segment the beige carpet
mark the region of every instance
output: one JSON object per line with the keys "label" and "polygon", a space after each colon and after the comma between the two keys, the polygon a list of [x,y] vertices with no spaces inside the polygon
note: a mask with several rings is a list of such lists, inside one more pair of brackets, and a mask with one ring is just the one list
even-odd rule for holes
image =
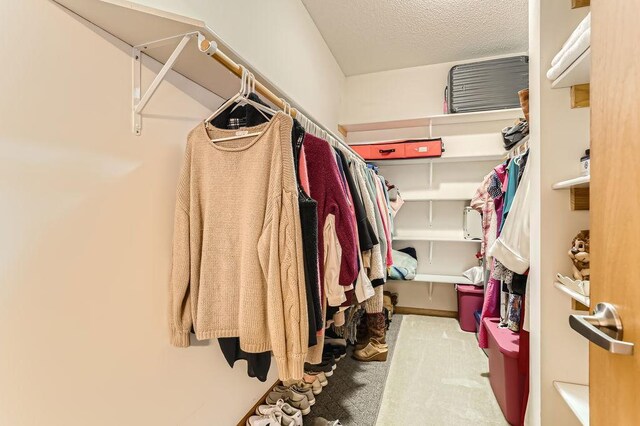
{"label": "beige carpet", "polygon": [[475,425],[507,425],[490,387],[488,377],[488,360],[478,345],[474,334],[461,331],[456,319],[406,315],[402,321],[376,424],[380,426],[407,425],[451,426]]}

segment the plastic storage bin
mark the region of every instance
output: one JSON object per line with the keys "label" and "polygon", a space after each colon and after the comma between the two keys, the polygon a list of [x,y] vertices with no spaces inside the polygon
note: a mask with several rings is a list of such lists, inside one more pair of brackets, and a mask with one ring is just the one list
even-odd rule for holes
{"label": "plastic storage bin", "polygon": [[458,284],[457,287],[458,309],[458,318],[461,329],[468,332],[476,332],[476,322],[474,316],[475,311],[482,309],[484,293],[483,287],[477,287],[473,285],[462,285]]}
{"label": "plastic storage bin", "polygon": [[516,425],[520,423],[525,378],[520,374],[518,365],[519,349],[519,335],[505,328],[498,328],[499,318],[483,318],[484,325],[487,329],[489,338],[489,377],[492,390],[507,421],[512,425]]}

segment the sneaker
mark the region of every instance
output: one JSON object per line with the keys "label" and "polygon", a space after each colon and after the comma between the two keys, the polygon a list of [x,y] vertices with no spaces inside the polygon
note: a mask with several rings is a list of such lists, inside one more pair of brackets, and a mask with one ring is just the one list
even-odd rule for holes
{"label": "sneaker", "polygon": [[305,369],[304,376],[305,381],[308,382],[313,378],[315,377],[322,387],[324,387],[328,385],[328,380],[326,377],[325,373],[321,371],[309,371]]}
{"label": "sneaker", "polygon": [[275,412],[268,415],[260,415],[252,416],[246,421],[246,426],[279,426],[283,424],[281,421],[282,417],[281,413],[275,413]]}
{"label": "sneaker", "polygon": [[303,416],[301,411],[293,407],[281,399],[274,405],[260,405],[256,410],[257,415],[267,416],[273,413],[280,413],[282,418],[281,423],[287,426],[303,426]]}
{"label": "sneaker", "polygon": [[280,392],[289,389],[295,393],[297,393],[306,397],[310,406],[313,406],[315,403],[315,397],[312,391],[311,385],[308,385],[303,382],[293,382],[293,384],[287,386],[283,385],[278,385],[273,388],[273,391]]}
{"label": "sneaker", "polygon": [[288,388],[284,388],[283,390],[269,392],[265,402],[269,405],[277,405],[278,400],[282,400],[290,405],[295,408],[301,411],[302,415],[306,415],[310,413],[310,405],[308,400],[306,396],[295,392]]}
{"label": "sneaker", "polygon": [[388,347],[380,343],[375,339],[371,339],[366,347],[362,349],[354,351],[353,355],[355,359],[366,362],[373,361],[386,361],[388,352]]}
{"label": "sneaker", "polygon": [[305,383],[312,386],[312,391],[314,395],[317,395],[321,393],[323,389],[323,387],[320,381],[317,376],[314,376],[305,374],[304,376],[303,374],[303,379],[304,383]]}
{"label": "sneaker", "polygon": [[325,344],[323,351],[323,355],[325,353],[333,354],[335,360],[338,361],[342,360],[346,355],[346,346],[339,345]]}
{"label": "sneaker", "polygon": [[324,373],[326,377],[331,377],[333,374],[333,365],[327,362],[323,362],[319,364],[311,364],[305,363],[304,367],[305,371],[312,372],[312,373],[317,372],[322,372]]}
{"label": "sneaker", "polygon": [[315,418],[311,425],[312,426],[342,426],[342,425],[339,420],[331,421],[325,419],[321,417],[316,417],[318,418]]}
{"label": "sneaker", "polygon": [[331,353],[323,353],[322,358],[322,363],[327,363],[331,365],[333,371],[337,368],[337,364],[334,355]]}

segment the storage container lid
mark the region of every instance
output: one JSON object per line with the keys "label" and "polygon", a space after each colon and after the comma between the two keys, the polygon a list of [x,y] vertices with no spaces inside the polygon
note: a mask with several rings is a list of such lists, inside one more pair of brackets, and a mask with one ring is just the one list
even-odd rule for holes
{"label": "storage container lid", "polygon": [[461,293],[470,294],[483,294],[485,289],[481,286],[469,285],[461,284],[457,284],[457,291]]}
{"label": "storage container lid", "polygon": [[513,332],[507,328],[499,328],[498,325],[500,321],[499,318],[484,318],[483,321],[484,325],[491,336],[496,342],[499,348],[501,353],[510,358],[518,358],[519,352],[519,344],[520,334]]}

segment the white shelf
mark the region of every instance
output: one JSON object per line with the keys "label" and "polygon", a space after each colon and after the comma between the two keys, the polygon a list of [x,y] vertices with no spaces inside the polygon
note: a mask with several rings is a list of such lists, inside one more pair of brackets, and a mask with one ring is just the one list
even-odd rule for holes
{"label": "white shelf", "polygon": [[508,120],[515,119],[523,116],[522,110],[518,108],[467,113],[447,114],[419,117],[408,119],[386,121],[362,123],[341,124],[341,127],[348,132],[354,132],[393,129],[399,128],[422,127],[432,125],[449,125]]}
{"label": "white shelf", "polygon": [[405,202],[408,201],[456,201],[471,200],[480,184],[481,183],[442,183],[438,189],[414,190],[401,191],[402,198]]}
{"label": "white shelf", "polygon": [[446,283],[453,284],[471,284],[471,281],[465,277],[461,275],[453,275],[431,274],[416,274],[415,280],[402,280],[410,282],[412,281],[419,282]]}
{"label": "white shelf", "polygon": [[426,230],[424,231],[411,231],[399,232],[393,236],[393,241],[430,241],[449,242],[480,243],[480,240],[469,240],[464,238],[462,231],[448,230],[444,231],[438,230]]}
{"label": "white shelf", "polygon": [[588,307],[590,306],[590,296],[585,296],[571,289],[563,284],[558,282],[554,282],[554,286],[561,291],[568,295],[573,299]]}
{"label": "white shelf", "polygon": [[552,82],[552,89],[565,88],[580,84],[585,84],[590,82],[591,66],[591,50],[590,46],[586,51],[573,62],[557,79]]}
{"label": "white shelf", "polygon": [[556,389],[572,411],[576,416],[583,426],[589,426],[589,386],[556,381],[553,382]]}
{"label": "white shelf", "polygon": [[471,156],[460,156],[429,158],[400,159],[396,160],[372,160],[368,161],[376,164],[380,166],[407,165],[438,163],[472,162],[493,161],[499,161],[503,159],[504,153],[499,154],[490,154]]}
{"label": "white shelf", "polygon": [[559,182],[553,185],[552,189],[567,189],[577,187],[589,187],[590,181],[590,176],[583,176],[575,178]]}

